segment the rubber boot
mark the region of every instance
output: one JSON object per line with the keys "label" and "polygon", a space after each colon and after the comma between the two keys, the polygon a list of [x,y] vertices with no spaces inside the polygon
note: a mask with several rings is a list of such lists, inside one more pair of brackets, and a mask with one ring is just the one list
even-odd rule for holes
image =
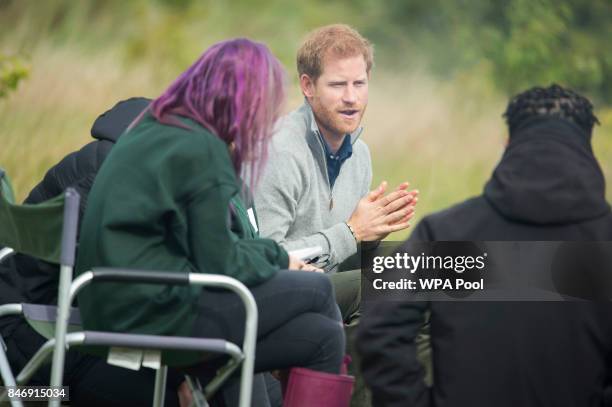
{"label": "rubber boot", "polygon": [[290,372],[286,389],[283,407],[349,407],[354,383],[354,377],[344,374],[334,374],[316,371],[304,368],[293,368]]}

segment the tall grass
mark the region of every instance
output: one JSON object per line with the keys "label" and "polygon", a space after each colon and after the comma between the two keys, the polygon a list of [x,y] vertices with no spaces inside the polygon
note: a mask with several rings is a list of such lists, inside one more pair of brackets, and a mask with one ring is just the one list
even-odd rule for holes
{"label": "tall grass", "polygon": [[135,95],[152,95],[160,89],[151,79],[150,69],[124,69],[115,63],[115,57],[111,51],[86,59],[70,48],[40,46],[31,55],[32,68],[31,76],[21,84],[18,90],[0,102],[0,165],[6,169],[13,182],[18,198],[23,198],[27,193],[42,177],[47,169],[66,155],[92,140],[89,134],[90,127],[97,116],[120,99]]}

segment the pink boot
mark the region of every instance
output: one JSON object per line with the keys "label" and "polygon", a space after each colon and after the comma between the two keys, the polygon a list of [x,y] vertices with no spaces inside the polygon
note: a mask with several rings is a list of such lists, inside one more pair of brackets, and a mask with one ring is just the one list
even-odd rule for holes
{"label": "pink boot", "polygon": [[290,372],[283,404],[284,407],[346,407],[350,406],[351,396],[355,377],[344,374],[339,375],[316,371],[304,368],[292,368]]}

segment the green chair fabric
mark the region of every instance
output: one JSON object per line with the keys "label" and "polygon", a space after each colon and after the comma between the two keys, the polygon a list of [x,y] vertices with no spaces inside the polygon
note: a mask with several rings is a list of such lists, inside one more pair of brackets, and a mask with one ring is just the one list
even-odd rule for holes
{"label": "green chair fabric", "polygon": [[[35,331],[46,339],[50,339],[55,337],[56,320],[57,312],[57,307],[48,305],[30,304],[22,303],[23,315],[27,322]],[[81,331],[83,330],[81,322],[79,309],[75,308],[72,308],[68,322],[67,333]]]}
{"label": "green chair fabric", "polygon": [[13,191],[8,178],[0,168],[0,245],[10,247],[18,252],[34,256],[49,262],[59,264],[60,259],[64,206],[65,198],[63,194],[43,203],[34,205],[23,204],[19,205],[15,204]]}
{"label": "green chair fabric", "polygon": [[[5,172],[0,168],[0,246],[7,246],[17,252],[60,265],[59,277],[57,319],[55,325],[53,355],[50,386],[61,386],[63,375],[66,334],[68,327],[69,308],[68,297],[71,282],[76,246],[76,238],[78,218],[79,195],[70,187],[66,192],[50,200],[34,205],[24,204],[20,205],[16,204],[11,184]],[[15,382],[3,349],[0,356],[3,378]],[[1,315],[11,315],[16,313],[21,304],[0,304]],[[59,406],[59,400],[51,400],[50,405]],[[45,331],[40,326],[41,332]]]}

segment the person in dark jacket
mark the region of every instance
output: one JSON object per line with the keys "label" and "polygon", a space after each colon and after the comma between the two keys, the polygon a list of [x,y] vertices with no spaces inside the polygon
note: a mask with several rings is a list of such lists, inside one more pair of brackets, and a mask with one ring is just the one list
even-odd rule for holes
{"label": "person in dark jacket", "polygon": [[[397,406],[497,406],[601,407],[604,402],[605,387],[612,371],[612,309],[608,303],[576,302],[452,302],[380,301],[367,308],[359,336],[364,374],[373,391],[373,404],[378,407]],[[592,128],[597,121],[589,101],[576,93],[556,85],[545,88],[535,87],[511,99],[505,114],[510,136],[503,156],[481,195],[424,218],[413,231],[410,241],[612,241],[612,215],[605,199],[605,180],[591,147]],[[423,369],[416,359],[415,339],[424,321],[427,309],[431,312],[430,321],[433,355],[433,387],[429,388],[423,382]]]}
{"label": "person in dark jacket", "polygon": [[[115,106],[98,117],[91,128],[91,135],[94,139],[79,150],[69,154],[47,171],[42,181],[36,184],[23,203],[32,204],[39,203],[52,198],[64,192],[66,188],[72,187],[80,194],[79,221],[81,220],[87,205],[87,199],[96,174],[113,146],[128,126],[150,102],[150,98],[134,97],[117,103]],[[0,298],[5,302],[25,302],[45,304],[56,304],[57,287],[59,275],[58,266],[35,260],[30,257],[17,254],[14,259],[19,269],[19,275],[8,276],[3,272],[5,284],[0,284]],[[4,291],[2,287],[10,287]],[[15,291],[13,287],[21,287]]]}
{"label": "person in dark jacket", "polygon": [[[81,196],[79,212],[83,215],[87,202],[87,198],[96,174],[115,143],[128,126],[149,103],[149,99],[138,97],[122,101],[96,119],[91,130],[91,135],[95,139],[77,151],[70,153],[48,171],[41,182],[35,186],[26,199],[25,203],[38,203],[57,196],[69,187],[75,188]],[[140,406],[151,405],[152,401],[155,371],[146,368],[136,372],[107,364],[105,360],[71,350],[67,353],[64,377],[64,384],[70,387],[71,404],[77,406]],[[56,304],[59,267],[21,254],[17,254],[0,265],[0,303],[29,303]],[[9,362],[15,371],[20,370],[45,341],[22,317],[7,317],[0,319],[0,332],[6,343]],[[178,406],[177,389],[182,380],[182,375],[170,373],[165,406]],[[28,385],[49,385],[50,367],[44,367],[36,373]]]}

